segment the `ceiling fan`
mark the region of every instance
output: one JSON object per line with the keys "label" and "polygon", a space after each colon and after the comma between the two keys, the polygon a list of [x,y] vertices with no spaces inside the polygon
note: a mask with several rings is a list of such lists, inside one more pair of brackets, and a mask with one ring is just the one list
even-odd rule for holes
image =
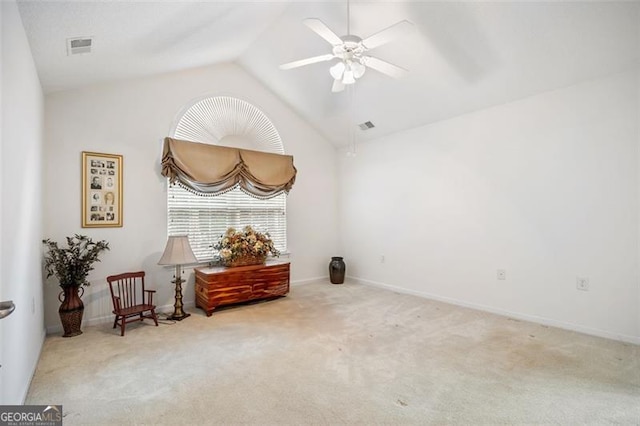
{"label": "ceiling fan", "polygon": [[291,62],[280,65],[280,69],[287,70],[311,64],[329,61],[338,58],[338,62],[330,68],[330,73],[334,80],[331,92],[338,92],[343,91],[346,85],[353,84],[358,79],[363,76],[367,68],[371,68],[383,74],[396,78],[400,77],[408,72],[406,69],[367,54],[369,50],[387,43],[408,33],[413,28],[413,24],[405,20],[401,21],[374,34],[364,39],[350,33],[349,24],[350,13],[349,2],[347,2],[347,35],[340,37],[318,18],[306,18],[303,23],[332,45],[332,53],[317,56]]}

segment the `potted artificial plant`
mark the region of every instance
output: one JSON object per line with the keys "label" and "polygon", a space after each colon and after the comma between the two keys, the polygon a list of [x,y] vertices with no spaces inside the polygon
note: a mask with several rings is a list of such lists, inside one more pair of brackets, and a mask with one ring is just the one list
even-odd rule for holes
{"label": "potted artificial plant", "polygon": [[64,331],[63,337],[71,337],[82,334],[81,325],[84,307],[81,297],[84,293],[82,286],[88,286],[87,275],[93,268],[93,264],[100,261],[98,257],[101,252],[110,248],[105,240],[95,242],[89,237],[77,234],[72,237],[66,237],[68,247],[64,248],[59,247],[57,243],[48,239],[42,240],[47,249],[44,255],[44,267],[48,277],[55,275],[62,290],[58,297],[61,303],[59,313]]}

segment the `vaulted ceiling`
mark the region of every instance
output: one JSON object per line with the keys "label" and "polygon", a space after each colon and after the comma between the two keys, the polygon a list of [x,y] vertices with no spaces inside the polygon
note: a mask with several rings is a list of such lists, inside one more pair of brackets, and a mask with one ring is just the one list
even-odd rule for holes
{"label": "vaulted ceiling", "polygon": [[[301,22],[307,17],[319,18],[340,36],[347,31],[347,1],[119,1],[72,1],[18,0],[18,4],[43,87],[48,92],[226,62],[237,62],[339,147],[348,143],[349,126],[371,120],[377,127],[364,131],[356,130],[359,142],[614,73],[634,69],[640,62],[640,4],[636,2],[545,2],[511,1],[495,2],[351,1],[350,32],[363,38],[404,19],[414,23],[413,33],[375,49],[375,56],[410,70],[407,76],[396,80],[370,69],[347,92],[331,93],[330,61],[285,71],[279,69],[278,64],[331,52],[331,46]],[[67,56],[66,39],[80,36],[94,36],[94,50],[88,55]]]}

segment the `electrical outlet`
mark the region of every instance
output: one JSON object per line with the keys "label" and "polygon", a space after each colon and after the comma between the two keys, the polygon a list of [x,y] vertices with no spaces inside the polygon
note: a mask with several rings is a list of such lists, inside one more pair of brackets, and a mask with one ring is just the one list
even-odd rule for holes
{"label": "electrical outlet", "polygon": [[385,257],[384,255],[380,255],[380,263],[385,263]]}
{"label": "electrical outlet", "polygon": [[497,272],[497,279],[500,280],[506,280],[506,270],[502,269],[498,269]]}
{"label": "electrical outlet", "polygon": [[584,291],[588,291],[589,289],[589,279],[585,277],[577,277],[576,280],[576,286],[577,290]]}

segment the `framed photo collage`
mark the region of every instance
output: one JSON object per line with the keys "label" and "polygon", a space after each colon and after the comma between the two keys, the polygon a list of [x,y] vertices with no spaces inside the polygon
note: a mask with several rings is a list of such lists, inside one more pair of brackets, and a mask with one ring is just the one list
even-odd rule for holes
{"label": "framed photo collage", "polygon": [[99,227],[122,227],[122,167],[123,159],[121,155],[106,154],[82,151],[82,228]]}

